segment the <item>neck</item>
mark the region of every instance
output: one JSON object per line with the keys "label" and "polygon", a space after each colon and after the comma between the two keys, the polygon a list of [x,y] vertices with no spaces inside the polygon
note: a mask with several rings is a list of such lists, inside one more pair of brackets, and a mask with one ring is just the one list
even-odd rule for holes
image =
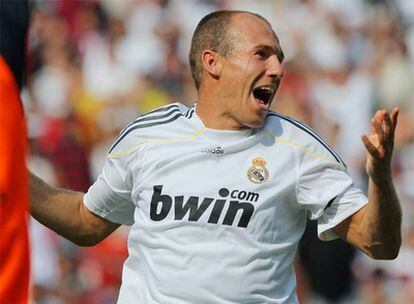
{"label": "neck", "polygon": [[244,130],[249,128],[240,123],[228,114],[226,110],[226,100],[211,90],[208,91],[200,87],[198,94],[198,99],[196,109],[197,114],[203,123],[205,127],[212,129],[223,130]]}

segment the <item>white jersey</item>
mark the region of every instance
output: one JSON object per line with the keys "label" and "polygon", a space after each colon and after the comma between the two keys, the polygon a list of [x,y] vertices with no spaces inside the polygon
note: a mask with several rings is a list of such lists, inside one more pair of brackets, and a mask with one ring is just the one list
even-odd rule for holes
{"label": "white jersey", "polygon": [[94,213],[113,222],[132,225],[128,240],[129,256],[124,265],[122,283],[118,303],[291,303],[297,303],[295,274],[292,266],[298,243],[304,231],[307,216],[318,221],[318,237],[327,240],[337,237],[330,229],[364,206],[368,201],[360,190],[356,189],[342,161],[310,128],[290,118],[271,112],[263,128],[240,131],[211,130],[205,127],[193,108],[189,109],[180,104],[173,104],[156,110],[139,118],[124,129],[111,148],[103,172],[84,197],[84,204]]}

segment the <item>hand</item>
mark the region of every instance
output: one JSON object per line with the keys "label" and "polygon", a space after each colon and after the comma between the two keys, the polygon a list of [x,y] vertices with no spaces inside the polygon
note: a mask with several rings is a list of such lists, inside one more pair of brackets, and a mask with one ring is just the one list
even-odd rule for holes
{"label": "hand", "polygon": [[366,170],[368,175],[375,181],[384,181],[384,177],[386,179],[391,177],[391,161],[394,144],[394,136],[399,112],[399,108],[394,108],[390,114],[385,110],[378,110],[371,120],[372,128],[369,136],[365,135],[360,136],[367,151],[367,155]]}

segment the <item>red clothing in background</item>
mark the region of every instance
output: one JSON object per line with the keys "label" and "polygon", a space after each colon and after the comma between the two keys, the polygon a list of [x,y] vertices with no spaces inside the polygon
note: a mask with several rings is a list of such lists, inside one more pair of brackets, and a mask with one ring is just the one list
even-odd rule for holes
{"label": "red clothing in background", "polygon": [[28,188],[28,175],[25,163],[26,145],[26,128],[23,109],[19,96],[19,89],[13,74],[4,59],[0,55],[0,196],[0,303],[9,303],[22,304],[28,302],[29,260],[29,254],[27,228]]}

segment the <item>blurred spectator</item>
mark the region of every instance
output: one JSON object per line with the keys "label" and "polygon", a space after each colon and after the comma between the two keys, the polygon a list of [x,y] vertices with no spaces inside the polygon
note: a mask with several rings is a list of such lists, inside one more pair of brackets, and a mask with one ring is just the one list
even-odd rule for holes
{"label": "blurred spectator", "polygon": [[336,240],[329,242],[323,242],[318,239],[317,234],[317,225],[316,221],[309,221],[299,246],[298,250],[301,263],[308,281],[307,283],[313,292],[308,299],[303,299],[303,303],[347,303],[355,301],[354,288],[354,280],[351,268],[354,256],[356,250],[342,240]]}
{"label": "blurred spectator", "polygon": [[22,1],[0,1],[0,229],[1,233],[0,240],[0,302],[7,303],[26,304],[29,300],[30,256],[27,210],[28,212],[29,206],[28,178],[25,159],[28,151],[26,143],[27,129],[25,114],[20,96],[21,90],[26,78],[26,42],[30,20],[30,9],[28,0]]}

